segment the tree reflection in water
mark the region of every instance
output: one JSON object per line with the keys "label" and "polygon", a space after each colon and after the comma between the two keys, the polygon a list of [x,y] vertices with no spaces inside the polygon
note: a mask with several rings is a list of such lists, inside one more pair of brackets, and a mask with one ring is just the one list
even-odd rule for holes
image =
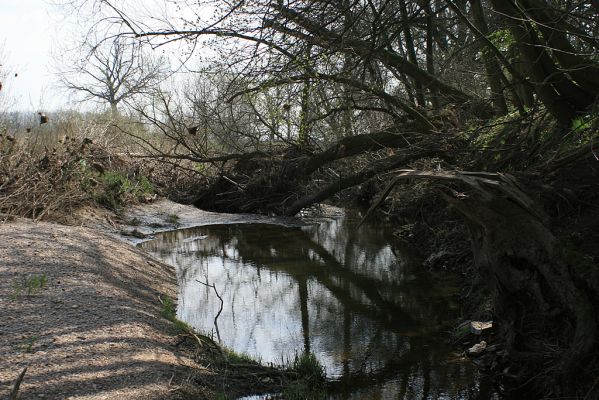
{"label": "tree reflection in water", "polygon": [[212,290],[195,280],[215,285],[225,304],[218,321],[222,342],[233,350],[256,356],[265,362],[283,363],[301,351],[313,351],[325,367],[329,378],[335,379],[335,398],[452,399],[494,399],[494,392],[469,363],[461,361],[443,341],[447,323],[457,316],[451,288],[435,286],[421,270],[418,259],[392,241],[389,231],[384,228],[365,225],[356,230],[357,221],[345,217],[302,228],[287,228],[271,225],[242,224],[210,226],[164,233],[140,246],[166,262],[176,266],[180,287],[178,317],[202,332],[210,331],[221,303]]}

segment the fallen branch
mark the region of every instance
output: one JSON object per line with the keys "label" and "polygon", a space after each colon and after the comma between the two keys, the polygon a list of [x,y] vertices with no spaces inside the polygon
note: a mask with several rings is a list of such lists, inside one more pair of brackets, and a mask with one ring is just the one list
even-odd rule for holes
{"label": "fallen branch", "polygon": [[404,151],[395,155],[385,158],[374,163],[368,168],[355,174],[339,178],[340,179],[322,188],[317,192],[301,197],[285,210],[285,215],[292,216],[304,208],[318,202],[322,201],[343,190],[360,184],[382,173],[405,165],[411,161],[421,158],[436,155],[440,155],[441,151],[434,149],[415,152]]}
{"label": "fallen branch", "polygon": [[23,380],[28,367],[25,367],[21,373],[19,375],[8,397],[8,400],[16,400],[17,398],[19,389],[21,384]]}

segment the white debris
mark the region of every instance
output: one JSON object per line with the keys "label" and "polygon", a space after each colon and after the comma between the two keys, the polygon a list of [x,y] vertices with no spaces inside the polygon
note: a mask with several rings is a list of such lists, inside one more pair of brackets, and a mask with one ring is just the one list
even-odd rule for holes
{"label": "white debris", "polygon": [[470,355],[474,355],[482,353],[485,349],[486,349],[487,345],[486,341],[481,341],[480,343],[476,344],[467,350],[467,353]]}
{"label": "white debris", "polygon": [[488,321],[484,322],[480,321],[471,321],[470,324],[470,332],[476,335],[480,335],[483,331],[487,329],[492,328],[493,324],[493,321]]}
{"label": "white debris", "polygon": [[194,236],[183,240],[184,243],[191,242],[199,240],[203,240],[207,238],[209,236],[205,235],[202,235],[198,236]]}

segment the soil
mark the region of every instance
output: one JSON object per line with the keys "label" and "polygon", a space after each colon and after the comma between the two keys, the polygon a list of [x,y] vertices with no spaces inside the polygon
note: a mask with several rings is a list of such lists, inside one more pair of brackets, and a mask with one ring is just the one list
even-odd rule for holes
{"label": "soil", "polygon": [[6,398],[22,369],[28,368],[19,390],[19,399],[175,399],[185,396],[185,384],[194,374],[203,373],[186,352],[176,346],[177,339],[168,321],[160,316],[164,296],[176,297],[176,280],[172,268],[154,260],[128,244],[88,228],[16,220],[0,224],[0,296],[2,307],[0,330],[0,398]]}

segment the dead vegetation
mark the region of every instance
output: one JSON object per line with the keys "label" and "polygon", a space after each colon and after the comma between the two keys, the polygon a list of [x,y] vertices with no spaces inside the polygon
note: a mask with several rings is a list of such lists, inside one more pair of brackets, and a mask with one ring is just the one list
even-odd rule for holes
{"label": "dead vegetation", "polygon": [[92,121],[82,127],[63,124],[50,128],[29,133],[21,132],[15,134],[6,129],[0,135],[0,213],[6,217],[16,216],[40,220],[60,221],[77,210],[87,206],[100,206],[116,212],[120,211],[125,205],[152,200],[159,194],[172,194],[176,198],[181,198],[189,187],[189,173],[182,166],[183,162],[167,164],[141,157],[135,150],[135,143],[117,130],[111,123]]}

